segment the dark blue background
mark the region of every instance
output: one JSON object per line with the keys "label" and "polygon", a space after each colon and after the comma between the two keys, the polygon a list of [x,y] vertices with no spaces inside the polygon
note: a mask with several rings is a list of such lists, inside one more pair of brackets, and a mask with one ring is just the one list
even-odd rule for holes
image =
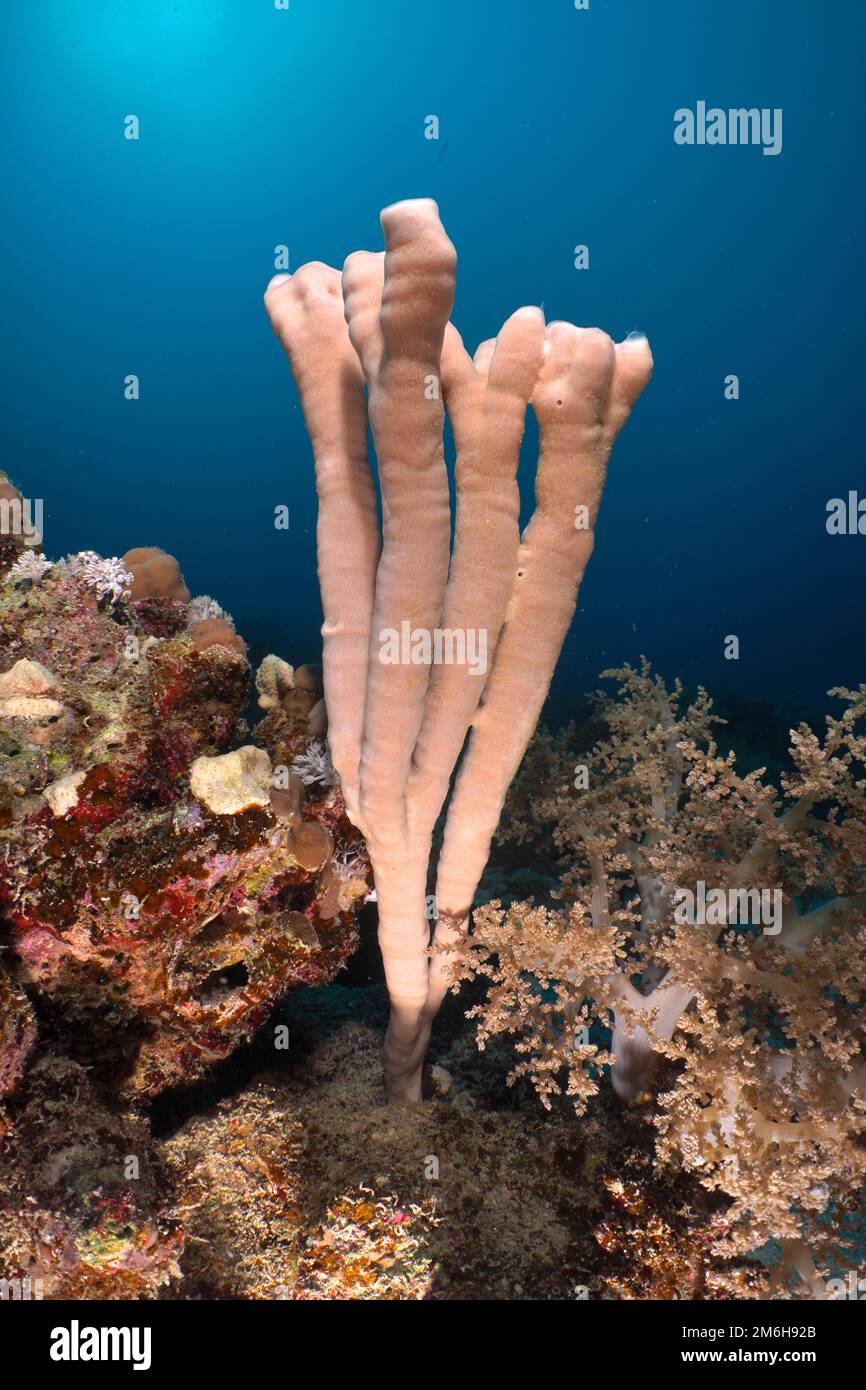
{"label": "dark blue background", "polygon": [[[292,268],[313,257],[338,265],[353,248],[380,248],[378,209],[401,196],[433,195],[460,256],[455,321],[472,347],[521,303],[543,303],[548,316],[602,326],[619,338],[638,326],[651,336],[657,372],[613,458],[596,552],[554,687],[557,712],[593,683],[602,667],[645,652],[663,669],[759,700],[819,699],[827,686],[863,678],[865,537],[828,537],[826,500],[865,486],[863,366],[863,68],[866,6],[849,0],[593,0],[583,13],[569,0],[296,0],[282,13],[268,0],[30,0],[3,10],[2,87],[3,464],[29,496],[45,498],[47,552],[158,544],[178,555],[192,590],[217,596],[257,651],[274,647],[292,661],[318,656],[320,617],[314,554],[315,501],[309,448],[290,375],[260,305],[277,243],[289,244]],[[757,148],[680,148],[673,142],[673,112],[697,103],[784,108],[784,153],[769,159]],[[591,270],[573,270],[574,244],[589,243]],[[125,374],[141,376],[141,401],[123,400]],[[741,661],[723,660],[725,634],[741,636]],[[742,400],[724,401],[723,378],[739,374]],[[291,507],[291,531],[274,531],[273,507]],[[123,118],[139,115],[141,140],[123,139]],[[440,141],[423,139],[425,115],[441,119]]]}

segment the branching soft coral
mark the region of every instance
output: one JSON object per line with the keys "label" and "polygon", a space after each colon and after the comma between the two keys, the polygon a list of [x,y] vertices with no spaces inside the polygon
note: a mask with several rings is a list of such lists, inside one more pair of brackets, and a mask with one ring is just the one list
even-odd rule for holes
{"label": "branching soft coral", "polygon": [[[721,755],[713,734],[719,721],[704,690],[688,703],[678,681],[671,690],[644,665],[605,673],[618,683],[618,701],[599,693],[596,710],[605,734],[586,755],[575,752],[573,729],[557,737],[539,735],[512,799],[514,813],[505,833],[521,841],[543,836],[561,855],[560,905],[516,904],[505,912],[496,901],[477,911],[458,975],[490,980],[489,998],[477,1009],[481,1041],[499,1031],[517,1035],[518,1075],[530,1075],[543,1101],[564,1090],[580,1111],[598,1086],[606,1062],[619,1097],[634,1101],[659,1084],[659,1153],[731,1198],[731,1252],[779,1239],[803,1285],[814,1293],[834,1262],[844,1264],[843,1219],[866,1175],[866,1065],[862,1038],[866,997],[866,688],[830,692],[844,704],[819,738],[806,724],[791,732],[792,771],[774,788],[762,769],[741,774],[733,754]],[[588,1039],[592,1024],[611,1027],[610,1053],[599,1051]]]}

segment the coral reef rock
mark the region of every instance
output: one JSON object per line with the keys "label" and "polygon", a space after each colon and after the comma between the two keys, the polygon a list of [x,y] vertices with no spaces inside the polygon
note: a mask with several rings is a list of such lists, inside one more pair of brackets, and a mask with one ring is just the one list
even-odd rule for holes
{"label": "coral reef rock", "polygon": [[[355,910],[369,893],[369,866],[363,842],[347,820],[340,792],[334,784],[304,784],[290,766],[309,746],[305,709],[272,711],[251,736],[242,718],[251,683],[246,656],[226,644],[199,646],[188,631],[187,596],[176,561],[160,552],[130,551],[124,560],[137,574],[131,593],[91,582],[105,562],[91,556],[86,566],[65,562],[22,570],[13,536],[0,554],[0,946],[0,1000],[4,1001],[0,1051],[0,1089],[11,1089],[33,1040],[30,1001],[40,1024],[37,1051],[64,1055],[92,1068],[96,1082],[122,1096],[141,1099],[196,1078],[261,1026],[289,985],[329,981],[356,946]],[[203,601],[193,601],[191,617],[200,617]]]}

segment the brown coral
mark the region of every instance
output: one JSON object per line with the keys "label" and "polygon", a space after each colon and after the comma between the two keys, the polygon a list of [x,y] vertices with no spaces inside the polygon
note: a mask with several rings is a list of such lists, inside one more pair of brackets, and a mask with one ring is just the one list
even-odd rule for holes
{"label": "brown coral", "polygon": [[248,646],[244,640],[224,618],[209,618],[195,623],[187,630],[197,650],[202,651],[214,646],[222,646],[246,656]]}
{"label": "brown coral", "polygon": [[177,560],[158,547],[139,547],[131,549],[122,557],[123,563],[133,576],[130,599],[134,602],[148,598],[163,598],[176,602],[187,603],[191,595],[185,583]]}

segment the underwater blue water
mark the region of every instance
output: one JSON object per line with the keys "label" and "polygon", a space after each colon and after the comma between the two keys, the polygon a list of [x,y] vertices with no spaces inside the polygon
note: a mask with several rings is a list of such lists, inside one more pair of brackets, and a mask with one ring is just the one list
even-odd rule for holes
{"label": "underwater blue water", "polygon": [[[310,451],[290,373],[260,304],[279,243],[289,245],[291,266],[381,246],[377,212],[398,197],[433,195],[460,256],[454,320],[472,347],[521,303],[543,303],[547,316],[602,326],[619,338],[640,327],[652,342],[657,371],[614,455],[600,521],[598,543],[554,685],[551,717],[562,714],[604,667],[645,653],[663,670],[756,700],[822,702],[824,689],[863,678],[866,536],[828,536],[826,501],[866,489],[863,365],[863,48],[866,6],[834,0],[594,0],[581,12],[568,0],[293,0],[285,12],[268,0],[29,0],[2,12],[2,279],[3,283],[2,464],[30,497],[44,498],[46,549],[52,555],[87,547],[108,555],[152,543],[178,555],[192,591],[211,593],[232,612],[256,655],[273,648],[292,661],[318,658],[320,612],[315,569],[315,502]],[[783,109],[784,150],[775,158],[754,147],[677,146],[673,112],[696,103]],[[124,400],[124,377],[140,376],[141,399]],[[589,245],[590,269],[573,268],[575,245]],[[740,636],[740,660],[724,659],[726,635]],[[290,530],[274,529],[274,507],[290,507]],[[741,399],[725,400],[724,378],[739,375]],[[124,139],[126,115],[140,117],[140,140]],[[423,138],[428,114],[440,118],[439,141]]]}

